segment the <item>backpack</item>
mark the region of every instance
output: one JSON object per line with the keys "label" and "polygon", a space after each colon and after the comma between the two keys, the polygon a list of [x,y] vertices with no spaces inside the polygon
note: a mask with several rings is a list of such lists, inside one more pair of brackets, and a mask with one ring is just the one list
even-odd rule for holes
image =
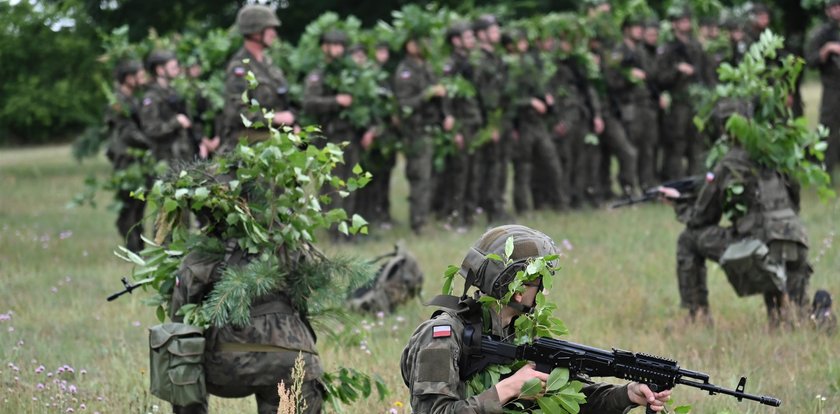
{"label": "backpack", "polygon": [[419,295],[424,281],[424,276],[415,257],[400,244],[396,244],[394,251],[373,259],[371,263],[376,263],[386,259],[379,269],[377,275],[371,283],[358,289],[351,293],[348,302],[351,309],[363,312],[392,312],[398,306]]}
{"label": "backpack", "polygon": [[207,395],[203,363],[206,342],[201,328],[180,323],[166,323],[154,326],[149,329],[150,361],[150,392],[156,396],[175,405],[185,406],[206,401]]}

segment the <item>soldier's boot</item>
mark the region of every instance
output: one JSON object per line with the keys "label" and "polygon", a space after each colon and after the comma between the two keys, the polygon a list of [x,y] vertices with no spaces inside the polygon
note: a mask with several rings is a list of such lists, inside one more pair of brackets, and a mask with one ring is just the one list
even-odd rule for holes
{"label": "soldier's boot", "polygon": [[687,318],[687,322],[691,324],[701,324],[707,328],[714,328],[714,323],[709,306],[700,306],[694,306],[689,309],[689,313]]}
{"label": "soldier's boot", "polygon": [[791,329],[795,329],[799,324],[794,312],[796,311],[792,305],[788,294],[779,292],[764,293],[766,309],[767,307],[768,324],[768,328],[772,333],[783,327]]}
{"label": "soldier's boot", "polygon": [[837,329],[837,319],[832,310],[832,298],[829,292],[822,290],[818,290],[815,294],[812,304],[809,318],[812,326],[817,330],[833,336]]}

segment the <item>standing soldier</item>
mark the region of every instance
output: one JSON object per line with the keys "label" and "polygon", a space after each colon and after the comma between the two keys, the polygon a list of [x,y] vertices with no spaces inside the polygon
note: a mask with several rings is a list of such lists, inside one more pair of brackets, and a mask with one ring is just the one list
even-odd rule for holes
{"label": "standing soldier", "polygon": [[[142,82],[145,77],[142,65],[136,61],[125,61],[118,64],[115,71],[115,77],[118,84],[115,96],[115,100],[106,111],[106,122],[109,132],[107,156],[116,171],[125,169],[137,161],[129,152],[130,149],[144,150],[149,149],[150,143],[142,132],[139,124],[138,103],[134,94],[142,86]],[[143,216],[146,202],[130,196],[132,190],[120,188],[117,193],[117,198],[121,204],[116,224],[118,229],[126,244],[126,248],[136,253],[142,250]]]}
{"label": "standing soldier", "polygon": [[[498,48],[501,40],[500,26],[495,16],[487,14],[481,16],[474,22],[473,27],[479,45],[479,55],[475,76],[475,85],[485,127],[490,128],[491,140],[479,149],[484,165],[482,188],[480,206],[486,210],[489,223],[509,221],[510,217],[506,211],[506,195],[509,154],[509,137],[510,125],[504,91],[507,75],[507,69]],[[493,121],[498,123],[491,125]]]}
{"label": "standing soldier", "polygon": [[409,199],[411,228],[416,233],[420,233],[427,222],[432,198],[432,162],[434,151],[430,129],[441,124],[443,118],[441,100],[446,94],[446,88],[438,84],[431,67],[425,59],[424,43],[428,34],[419,30],[412,29],[404,45],[405,58],[398,65],[394,78],[394,92],[404,115],[401,121],[401,125],[406,161],[406,174],[410,187]]}
{"label": "standing soldier", "polygon": [[[443,180],[438,180],[436,190],[444,203],[444,211],[450,223],[462,229],[467,226],[471,226],[477,209],[483,168],[479,151],[473,151],[474,141],[482,123],[481,109],[476,96],[448,96],[444,101],[444,111],[447,115],[444,121],[444,130],[455,132],[456,152],[447,159],[446,169]],[[470,61],[472,52],[475,46],[475,38],[470,24],[466,22],[456,22],[446,31],[447,40],[452,49],[452,53],[449,59],[444,65],[444,77],[461,78],[473,85],[475,81],[475,69]]]}
{"label": "standing soldier", "polygon": [[[666,179],[674,179],[700,172],[703,167],[702,153],[704,146],[701,135],[693,123],[695,111],[689,89],[694,85],[709,85],[712,77],[705,53],[697,39],[693,37],[691,15],[689,9],[676,9],[669,13],[674,33],[674,39],[665,45],[657,60],[657,73],[659,82],[663,88],[669,91],[672,101],[669,111],[665,119],[662,137],[665,145],[664,164],[663,168]],[[687,166],[682,163],[687,159]]]}
{"label": "standing soldier", "polygon": [[[330,76],[339,76],[340,72],[347,67],[344,60],[345,48],[348,42],[348,37],[346,33],[340,30],[329,30],[321,34],[320,41],[320,46],[324,56],[324,61],[321,66],[313,70],[306,76],[303,103],[303,109],[306,114],[315,118],[322,129],[327,141],[338,144],[350,142],[344,149],[344,163],[336,167],[333,173],[343,179],[349,178],[352,174],[352,170],[359,161],[359,141],[357,131],[349,121],[341,117],[342,111],[353,104],[353,96],[343,93],[326,84],[326,78]],[[356,196],[351,194],[342,200],[336,195],[332,196],[331,206],[343,208],[349,215],[355,214],[355,206]]]}
{"label": "standing soldier", "polygon": [[[243,47],[233,55],[227,65],[225,87],[225,99],[221,136],[223,150],[230,150],[235,147],[240,138],[245,137],[251,140],[259,140],[268,138],[268,127],[257,129],[246,129],[242,117],[253,123],[257,122],[272,123],[276,126],[295,124],[295,115],[290,111],[289,86],[282,72],[265,52],[277,38],[276,28],[281,24],[272,9],[261,5],[248,5],[239,10],[236,20],[236,28],[244,38]],[[254,90],[248,91],[248,97],[257,101],[265,109],[274,111],[274,118],[266,121],[261,113],[249,110],[249,104],[242,101],[242,95],[249,88],[246,76],[251,71],[258,84]]]}
{"label": "standing soldier", "polygon": [[840,0],[826,0],[825,13],[829,20],[818,28],[809,38],[806,51],[806,57],[809,64],[820,71],[823,90],[820,113],[820,123],[828,127],[830,134],[827,139],[828,145],[825,155],[826,169],[830,174],[840,159],[840,119],[837,115],[840,111]]}
{"label": "standing soldier", "polygon": [[195,154],[195,144],[190,137],[190,130],[193,125],[190,119],[187,115],[183,97],[178,94],[171,85],[171,81],[180,74],[180,67],[176,57],[172,52],[161,50],[151,52],[147,59],[147,70],[153,75],[153,81],[146,91],[140,112],[140,122],[143,132],[152,144],[152,152],[156,159],[166,161],[171,165],[175,161],[191,160]]}
{"label": "standing soldier", "polygon": [[657,136],[657,110],[654,100],[654,88],[650,85],[653,81],[650,69],[653,65],[643,50],[643,25],[641,21],[628,16],[622,24],[623,41],[613,52],[607,65],[608,70],[607,74],[611,97],[617,101],[622,122],[628,137],[638,154],[637,162],[638,182],[644,189],[656,183],[654,150]]}

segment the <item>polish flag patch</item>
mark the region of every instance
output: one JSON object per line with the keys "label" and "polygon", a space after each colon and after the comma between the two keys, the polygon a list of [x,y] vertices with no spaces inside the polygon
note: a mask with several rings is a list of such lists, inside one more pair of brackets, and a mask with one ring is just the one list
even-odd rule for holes
{"label": "polish flag patch", "polygon": [[706,182],[710,183],[714,181],[715,177],[714,173],[712,172],[707,172],[705,178]]}
{"label": "polish flag patch", "polygon": [[441,338],[450,337],[452,333],[451,326],[449,325],[443,325],[441,326],[434,326],[433,331],[433,338]]}

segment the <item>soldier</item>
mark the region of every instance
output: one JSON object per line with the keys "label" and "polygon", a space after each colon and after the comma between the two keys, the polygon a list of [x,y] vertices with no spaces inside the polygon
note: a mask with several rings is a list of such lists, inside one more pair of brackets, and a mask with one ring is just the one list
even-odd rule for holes
{"label": "soldier", "polygon": [[738,65],[741,61],[749,46],[743,22],[740,18],[732,17],[725,24],[725,28],[727,29],[729,36],[729,42],[730,46],[728,55],[725,59],[724,62],[728,63],[734,67]]}
{"label": "soldier", "polygon": [[669,95],[663,92],[658,82],[659,76],[658,76],[656,63],[659,49],[660,23],[656,17],[650,18],[645,21],[643,49],[646,55],[646,59],[654,64],[649,69],[649,85],[653,87],[655,105],[657,113],[657,120],[654,128],[656,131],[654,149],[654,158],[653,162],[656,176],[660,181],[664,181],[662,169],[664,152],[662,138],[662,124],[664,117],[664,112],[669,106]]}
{"label": "soldier", "polygon": [[[534,364],[527,364],[511,375],[501,380],[480,394],[467,398],[467,379],[461,377],[462,363],[468,358],[464,335],[465,328],[478,318],[480,326],[484,326],[485,333],[507,338],[512,327],[511,322],[532,307],[540,287],[540,281],[526,284],[524,291],[513,295],[511,302],[497,311],[489,311],[480,315],[472,314],[470,305],[475,299],[464,297],[456,304],[443,304],[448,299],[459,299],[452,297],[438,297],[432,303],[445,307],[417,328],[402,353],[400,364],[403,379],[411,394],[411,405],[414,412],[431,414],[454,413],[502,413],[504,404],[519,397],[524,383],[534,378],[540,379],[543,388],[549,375],[535,370]],[[469,281],[464,288],[477,287],[479,297],[487,295],[497,298],[501,298],[516,271],[524,269],[528,259],[557,253],[554,242],[545,234],[523,226],[509,225],[490,229],[475,243],[461,265],[460,274]],[[661,412],[670,395],[670,390],[654,393],[644,384],[630,383],[622,386],[603,384],[588,385],[581,390],[587,397],[587,403],[580,405],[580,413],[622,414],[635,406],[648,404],[653,411]],[[515,263],[506,269],[485,257],[490,254],[503,254],[508,237],[513,237],[514,249],[511,258]]]}
{"label": "soldier", "polygon": [[[292,383],[292,370],[299,355],[304,359],[304,376],[300,394],[307,406],[305,414],[314,414],[322,412],[323,391],[319,381],[323,373],[316,347],[316,339],[305,314],[294,306],[289,296],[280,288],[256,298],[251,304],[250,323],[243,327],[228,324],[221,327],[212,326],[203,334],[208,340],[204,355],[204,365],[206,388],[209,394],[225,398],[240,398],[255,395],[258,414],[275,414],[280,402],[276,386],[282,380],[288,385]],[[223,240],[224,224],[213,219],[213,214],[207,211],[198,213],[204,223],[214,223],[207,236],[217,238],[225,248],[224,256],[197,251],[190,252],[184,259],[178,272],[170,310],[172,322],[182,322],[184,317],[178,313],[184,305],[202,303],[221,279],[223,269],[247,265],[256,255],[242,251],[236,240]],[[307,250],[277,254],[289,261],[281,265],[283,269],[293,272],[299,263],[310,260]],[[206,400],[189,406],[172,406],[175,414],[208,414],[208,404]]]}
{"label": "soldier", "polygon": [[[451,96],[443,100],[444,111],[447,115],[444,121],[444,130],[455,132],[456,152],[447,158],[444,173],[438,181],[436,190],[443,203],[443,211],[447,218],[448,224],[453,224],[461,230],[472,225],[478,204],[483,170],[480,150],[472,148],[477,134],[483,123],[481,110],[477,97]],[[459,77],[471,84],[475,82],[475,69],[471,60],[471,54],[475,46],[475,39],[471,24],[464,22],[456,22],[450,26],[446,33],[447,41],[452,48],[452,54],[444,65],[443,76],[452,78]]]}
{"label": "soldier", "polygon": [[[253,123],[257,122],[270,123],[276,126],[291,126],[295,124],[296,116],[290,109],[289,86],[283,73],[266,53],[266,49],[278,39],[276,29],[280,26],[280,22],[272,9],[261,5],[246,5],[238,11],[235,25],[238,31],[244,38],[243,46],[233,56],[227,64],[225,84],[225,102],[222,116],[221,147],[225,152],[234,148],[240,138],[245,137],[250,140],[260,140],[268,137],[268,128],[254,129],[246,129],[242,117]],[[254,90],[248,91],[248,97],[257,101],[265,109],[274,111],[274,119],[264,120],[262,113],[249,111],[249,105],[242,101],[242,94],[249,88],[246,76],[249,72],[253,73],[258,85]]]}
{"label": "soldier", "polygon": [[[207,91],[203,90],[201,81],[203,72],[201,63],[197,56],[191,56],[189,59],[186,72],[186,76],[194,93],[195,109],[195,113],[192,119],[194,122],[193,129],[195,133],[200,134],[200,140],[196,149],[201,159],[206,159],[219,148],[221,141],[220,137],[217,135],[218,131],[217,125],[218,117],[213,108],[209,97]],[[209,117],[209,125],[205,125],[205,117]],[[208,137],[213,135],[213,139]]]}
{"label": "soldier", "polygon": [[403,113],[408,112],[401,120],[401,125],[406,161],[406,174],[409,184],[410,226],[415,233],[420,233],[427,222],[431,204],[432,190],[432,160],[434,152],[433,141],[428,128],[440,125],[443,119],[441,101],[446,94],[446,88],[438,83],[428,62],[425,57],[426,52],[424,44],[427,33],[418,29],[411,29],[403,48],[406,56],[397,67],[394,77],[394,92]]}
{"label": "soldier", "polygon": [[840,119],[837,115],[840,110],[840,60],[840,0],[826,0],[825,11],[828,21],[816,29],[809,37],[805,54],[808,64],[820,71],[823,89],[820,112],[820,123],[828,127],[830,134],[827,139],[828,147],[825,153],[825,161],[826,169],[830,174],[840,159]]}
{"label": "soldier", "polygon": [[[352,174],[352,170],[359,162],[359,134],[355,127],[347,120],[341,117],[341,112],[353,104],[353,96],[343,93],[326,84],[326,77],[331,76],[337,76],[347,67],[345,60],[345,48],[349,40],[347,34],[340,30],[328,30],[320,36],[320,45],[324,58],[324,62],[306,76],[303,103],[303,109],[306,114],[315,118],[321,127],[327,141],[338,144],[349,142],[348,146],[344,147],[344,162],[335,168],[334,174],[343,179],[349,178]],[[341,207],[350,215],[356,213],[355,204],[357,197],[353,193],[342,199],[337,195],[332,196],[331,208]]]}
{"label": "soldier", "polygon": [[[807,259],[808,245],[805,230],[798,216],[800,195],[798,182],[780,172],[756,163],[745,149],[736,143],[706,178],[706,182],[693,205],[684,203],[675,205],[680,221],[686,223],[686,228],[679,237],[677,245],[677,273],[682,307],[688,308],[688,321],[702,321],[711,326],[712,320],[709,307],[705,260],[719,261],[729,246],[747,239],[756,239],[765,244],[769,252],[764,260],[768,267],[776,267],[783,275],[780,284],[763,291],[770,327],[775,328],[784,320],[790,322],[787,304],[791,304],[800,318],[807,313],[808,300],[806,292],[812,269]],[[732,226],[723,228],[719,223],[724,214],[731,216]],[[669,197],[679,197],[670,189],[661,189]],[[743,191],[733,192],[732,186],[740,187]],[[749,269],[756,272],[763,269]]]}
{"label": "soldier", "polygon": [[140,111],[140,122],[143,132],[152,144],[152,152],[156,159],[166,161],[171,164],[175,161],[188,161],[193,159],[197,143],[191,137],[191,130],[193,123],[187,115],[185,101],[174,89],[170,82],[180,74],[180,67],[176,56],[171,52],[163,50],[150,52],[146,63],[148,72],[152,74],[153,81],[145,92]]}
{"label": "soldier", "polygon": [[706,55],[697,39],[693,37],[691,15],[689,9],[676,9],[669,12],[675,38],[664,46],[657,60],[658,83],[670,94],[672,101],[663,125],[662,139],[665,149],[663,170],[666,179],[676,179],[686,175],[700,172],[703,166],[703,152],[705,144],[693,122],[693,118],[696,112],[689,92],[692,85],[711,85],[713,76]]}
{"label": "soldier", "polygon": [[[135,94],[142,85],[145,75],[141,64],[136,61],[125,61],[119,63],[115,70],[115,77],[118,85],[115,94],[115,101],[107,108],[105,121],[108,128],[108,146],[106,154],[116,171],[125,169],[138,160],[128,153],[129,149],[145,150],[150,148],[150,143],[141,130],[139,123],[139,105]],[[133,198],[130,194],[135,189],[118,189],[117,198],[121,204],[116,224],[118,229],[126,244],[126,248],[136,253],[143,249],[142,238],[145,201]]]}
{"label": "soldier", "polygon": [[637,151],[637,168],[639,184],[644,188],[648,188],[658,181],[655,176],[655,148],[658,132],[658,123],[654,81],[651,70],[654,64],[642,49],[643,33],[644,28],[641,20],[629,17],[622,23],[623,41],[613,52],[608,64],[607,81],[610,95],[618,104],[622,122],[629,139]]}

